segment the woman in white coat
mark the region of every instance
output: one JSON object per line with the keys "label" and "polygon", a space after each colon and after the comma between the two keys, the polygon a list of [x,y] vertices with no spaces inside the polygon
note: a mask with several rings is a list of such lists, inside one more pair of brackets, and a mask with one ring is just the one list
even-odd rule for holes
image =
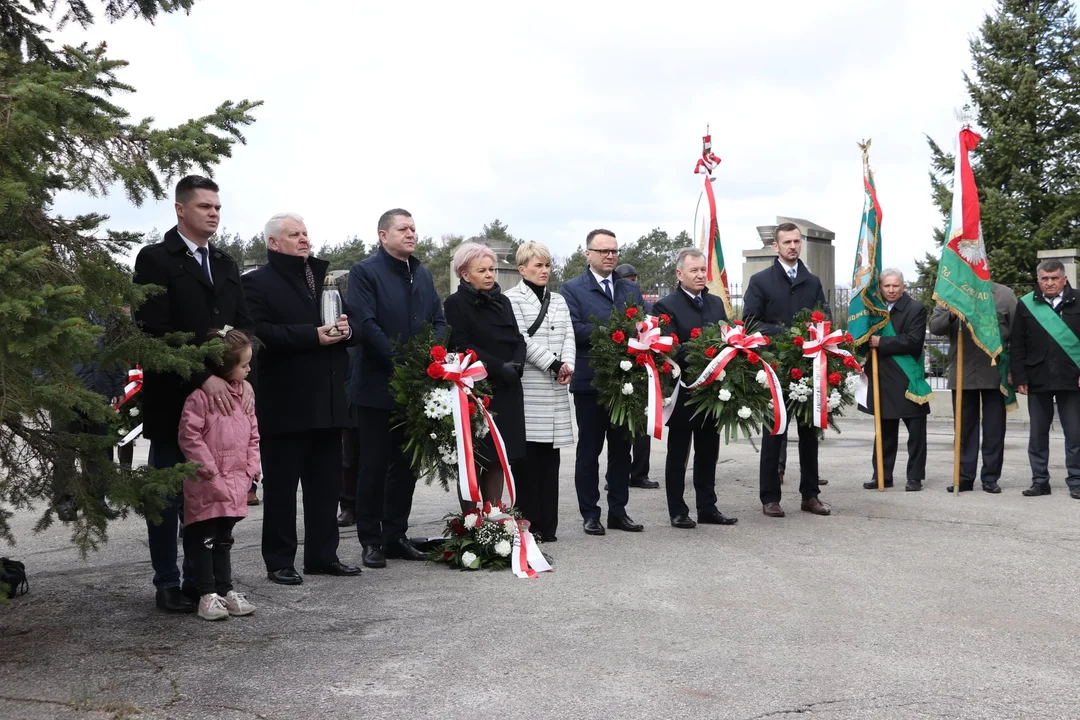
{"label": "woman in white coat", "polygon": [[519,246],[516,258],[523,281],[503,294],[510,300],[520,331],[526,342],[526,363],[522,381],[524,394],[526,437],[526,455],[514,468],[518,494],[516,504],[530,522],[533,532],[546,542],[557,541],[560,447],[572,447],[574,443],[568,388],[576,357],[576,349],[572,323],[565,299],[546,288],[551,272],[552,257],[546,245],[530,242]]}

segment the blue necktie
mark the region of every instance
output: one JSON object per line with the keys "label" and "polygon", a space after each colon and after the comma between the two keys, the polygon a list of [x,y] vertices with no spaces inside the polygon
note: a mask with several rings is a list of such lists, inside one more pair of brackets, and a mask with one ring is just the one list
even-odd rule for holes
{"label": "blue necktie", "polygon": [[797,267],[788,269],[787,273],[791,281],[794,282],[796,278],[798,269]]}
{"label": "blue necktie", "polygon": [[700,295],[696,295],[693,299],[696,306],[699,311],[703,309],[703,299]]}
{"label": "blue necktie", "polygon": [[208,250],[204,247],[200,247],[196,250],[200,257],[200,263],[207,277],[210,281],[212,285],[213,283],[212,275],[208,263]]}
{"label": "blue necktie", "polygon": [[604,279],[603,281],[604,291],[607,296],[609,300],[613,300],[613,297],[609,279]]}

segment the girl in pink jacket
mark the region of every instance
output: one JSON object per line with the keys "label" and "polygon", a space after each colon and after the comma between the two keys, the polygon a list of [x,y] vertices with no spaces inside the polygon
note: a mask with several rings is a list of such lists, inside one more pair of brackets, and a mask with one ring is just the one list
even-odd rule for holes
{"label": "girl in pink jacket", "polygon": [[221,363],[213,373],[227,382],[231,408],[214,407],[210,398],[200,387],[187,397],[180,421],[178,441],[187,461],[201,464],[196,477],[184,480],[184,554],[191,561],[200,598],[197,615],[208,621],[254,613],[255,608],[242,593],[233,591],[230,552],[233,544],[232,531],[235,524],[247,514],[247,494],[252,482],[261,476],[258,426],[254,411],[246,413],[241,405],[254,349],[252,340],[245,332],[227,327],[223,330],[213,331],[225,344]]}

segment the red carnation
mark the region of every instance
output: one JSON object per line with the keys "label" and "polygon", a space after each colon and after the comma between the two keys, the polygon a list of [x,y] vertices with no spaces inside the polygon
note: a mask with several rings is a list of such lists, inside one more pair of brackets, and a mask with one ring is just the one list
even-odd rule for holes
{"label": "red carnation", "polygon": [[477,410],[476,404],[470,400],[468,403],[468,412],[470,416],[476,414]]}
{"label": "red carnation", "polygon": [[743,326],[744,324],[744,322],[740,320],[735,320],[734,323],[737,326]]}
{"label": "red carnation", "polygon": [[844,358],[843,364],[847,367],[853,369],[858,369],[859,365],[856,359],[852,356],[848,356]]}
{"label": "red carnation", "polygon": [[797,381],[803,378],[803,372],[798,368],[792,368],[790,372],[792,378]]}
{"label": "red carnation", "polygon": [[844,337],[845,341],[846,342],[850,344],[854,342],[854,340],[853,336],[849,333],[845,333]]}
{"label": "red carnation", "polygon": [[666,314],[661,314],[660,317],[661,321],[665,324],[670,324],[671,320],[670,316]]}
{"label": "red carnation", "polygon": [[801,336],[796,336],[793,340],[793,344],[797,347],[803,347],[804,343],[804,338]]}
{"label": "red carnation", "polygon": [[778,371],[779,370],[779,366],[778,362],[774,361],[774,362],[770,364],[774,371]]}
{"label": "red carnation", "polygon": [[432,378],[438,380],[444,378],[444,371],[442,365],[436,362],[434,362],[427,367],[427,374]]}
{"label": "red carnation", "polygon": [[451,551],[443,551],[442,556],[443,560],[448,562],[452,560],[455,554]]}
{"label": "red carnation", "polygon": [[465,353],[470,363],[473,363],[477,361],[477,356],[474,350],[469,349]]}
{"label": "red carnation", "polygon": [[445,348],[439,345],[435,345],[431,350],[431,355],[434,360],[438,362],[443,362],[447,356],[447,352]]}
{"label": "red carnation", "polygon": [[828,375],[828,380],[829,384],[833,386],[839,386],[843,378],[840,372],[834,372]]}
{"label": "red carnation", "polygon": [[712,359],[718,354],[718,350],[714,347],[707,347],[704,353],[707,358]]}
{"label": "red carnation", "polygon": [[466,534],[466,530],[464,526],[461,521],[456,518],[451,521],[451,528],[452,532],[459,536]]}
{"label": "red carnation", "polygon": [[690,332],[690,338],[693,339],[700,337],[702,331],[701,328],[693,328]]}
{"label": "red carnation", "polygon": [[642,354],[638,354],[635,359],[636,364],[639,366],[643,366],[647,364],[647,359],[646,355]]}
{"label": "red carnation", "polygon": [[671,372],[672,368],[670,362],[665,361],[661,367],[661,372],[666,374]]}
{"label": "red carnation", "polygon": [[819,323],[824,321],[825,318],[822,312],[817,311],[813,311],[811,315],[811,321],[815,323]]}
{"label": "red carnation", "polygon": [[759,363],[761,359],[759,355],[749,350],[746,355],[747,359],[750,363],[750,364],[755,365]]}
{"label": "red carnation", "polygon": [[639,312],[636,307],[628,307],[625,312],[626,317],[631,319],[635,317]]}
{"label": "red carnation", "polygon": [[625,334],[620,330],[615,332],[611,336],[612,341],[620,345],[625,339]]}
{"label": "red carnation", "polygon": [[673,345],[678,345],[679,343],[679,339],[676,333],[672,332],[670,335]]}
{"label": "red carnation", "polygon": [[485,409],[489,408],[491,400],[490,401],[490,396],[484,396],[482,399],[483,406]]}

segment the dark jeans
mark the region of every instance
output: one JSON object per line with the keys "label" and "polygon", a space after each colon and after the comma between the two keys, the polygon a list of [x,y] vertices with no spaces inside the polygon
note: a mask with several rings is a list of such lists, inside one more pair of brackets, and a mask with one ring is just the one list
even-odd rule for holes
{"label": "dark jeans", "polygon": [[200,596],[215,593],[223,597],[232,590],[231,551],[233,544],[232,531],[239,518],[231,517],[220,517],[192,523],[186,526],[183,540],[185,557],[190,558],[193,566],[196,588]]}
{"label": "dark jeans", "polygon": [[339,502],[341,510],[355,511],[356,495],[359,476],[359,433],[357,427],[342,429],[342,453],[341,472],[340,495]]}
{"label": "dark jeans", "polygon": [[611,426],[607,409],[600,404],[596,393],[575,393],[574,404],[579,433],[576,451],[575,483],[580,513],[584,519],[600,519],[599,458],[606,438],[608,445],[606,479],[608,486],[608,518],[626,515],[626,507],[629,497],[629,484],[631,460],[631,441],[624,429]]}
{"label": "dark jeans", "polygon": [[715,428],[696,429],[677,427],[668,429],[667,457],[665,471],[665,486],[669,516],[687,515],[689,511],[684,499],[686,469],[692,440],[694,447],[693,482],[698,513],[716,509],[715,478],[720,442],[720,437]]}
{"label": "dark jeans", "polygon": [[[154,571],[153,583],[159,590],[181,585],[181,573],[177,566],[178,530],[183,518],[183,498],[182,491],[167,498],[165,507],[161,511],[161,522],[157,524],[147,520],[149,550]],[[151,467],[159,469],[173,467],[186,461],[177,443],[173,442],[152,441],[148,460]],[[183,584],[188,585],[194,583],[194,575],[190,561],[186,554],[183,563]]]}
{"label": "dark jeans", "polygon": [[326,567],[338,561],[337,553],[339,537],[336,522],[336,510],[342,447],[340,430],[327,428],[262,436],[260,447],[264,471],[263,494],[262,554],[268,573],[294,566],[298,545],[296,525],[298,483],[303,488],[304,524],[304,568],[311,569]]}
{"label": "dark jeans", "polygon": [[[1005,396],[997,389],[963,390],[961,426],[961,445],[960,477],[962,483],[973,484],[976,476],[980,449],[980,404],[981,408],[981,444],[982,464],[981,481],[984,485],[997,482],[1001,477],[1006,430],[1006,417]],[[957,394],[953,390],[952,395],[954,408]]]}
{"label": "dark jeans", "polygon": [[637,436],[632,447],[632,455],[630,475],[631,482],[639,484],[645,481],[649,480],[650,468],[651,443],[652,437],[647,434]]}
{"label": "dark jeans", "polygon": [[1070,489],[1080,489],[1080,391],[1058,391],[1060,392],[1029,393],[1028,400],[1030,427],[1028,454],[1034,484],[1049,484],[1049,432],[1054,416],[1054,402],[1056,397],[1058,414],[1064,434],[1065,444],[1065,462],[1067,473],[1066,482]]}
{"label": "dark jeans", "polygon": [[392,428],[391,411],[377,408],[359,407],[359,423],[360,466],[356,497],[357,537],[363,546],[389,544],[406,537],[416,478],[402,449],[407,440],[402,427]]}
{"label": "dark jeans", "polygon": [[[927,424],[925,414],[902,419],[908,432],[907,449],[908,457],[906,475],[906,480],[920,482],[925,479],[926,461]],[[886,482],[892,483],[898,447],[898,436],[900,419],[887,419],[881,418],[883,462]],[[877,481],[876,438],[872,451],[872,480]]]}
{"label": "dark jeans", "polygon": [[[780,455],[785,436],[769,434],[769,428],[763,428],[759,469],[759,491],[762,504],[766,504],[780,501],[782,493],[779,475]],[[816,427],[798,424],[798,445],[800,468],[800,492],[804,500],[816,497],[820,494],[818,482],[818,441]]]}
{"label": "dark jeans", "polygon": [[527,442],[525,457],[513,464],[517,492],[516,505],[530,522],[532,531],[538,534],[545,540],[556,536],[558,515],[560,450],[551,443],[541,443]]}

